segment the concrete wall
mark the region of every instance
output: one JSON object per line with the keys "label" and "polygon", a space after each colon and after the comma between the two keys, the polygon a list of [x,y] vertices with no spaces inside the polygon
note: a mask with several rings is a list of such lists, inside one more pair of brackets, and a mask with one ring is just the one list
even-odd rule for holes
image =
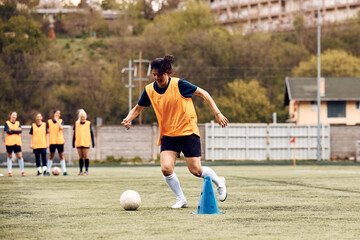
{"label": "concrete wall", "polygon": [[356,141],[360,139],[360,125],[352,126],[348,126],[332,125],[330,129],[331,141],[331,156],[333,159],[338,158],[344,159],[343,158],[355,157],[356,153]]}

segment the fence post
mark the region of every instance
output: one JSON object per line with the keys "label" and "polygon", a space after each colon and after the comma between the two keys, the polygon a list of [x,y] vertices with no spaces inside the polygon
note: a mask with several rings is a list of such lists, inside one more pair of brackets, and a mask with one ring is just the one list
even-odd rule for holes
{"label": "fence post", "polygon": [[153,123],[152,128],[152,159],[157,159],[157,152],[158,154],[157,148],[158,150],[157,143],[157,137],[158,139],[157,132],[157,124],[155,123]]}
{"label": "fence post", "polygon": [[215,159],[214,153],[214,149],[215,139],[214,141],[215,136],[213,135],[215,135],[214,131],[215,133],[214,129],[215,125],[214,127],[214,122],[212,119],[211,124],[211,160],[214,161]]}
{"label": "fence post", "polygon": [[67,145],[71,146],[69,148],[68,161],[68,165],[71,165],[72,163],[72,138],[71,134],[72,130],[71,132],[72,127],[70,126],[67,127],[68,131],[68,141],[66,142],[70,143]]}
{"label": "fence post", "polygon": [[270,124],[267,124],[267,140],[266,145],[267,143],[266,148],[266,160],[270,160]]}

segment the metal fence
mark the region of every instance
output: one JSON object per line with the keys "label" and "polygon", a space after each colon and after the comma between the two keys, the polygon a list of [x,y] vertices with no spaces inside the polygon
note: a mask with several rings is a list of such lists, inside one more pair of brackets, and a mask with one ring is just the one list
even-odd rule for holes
{"label": "metal fence", "polygon": [[[295,153],[297,159],[307,160],[316,159],[317,143],[317,125],[274,124],[231,124],[226,128],[222,128],[213,122],[205,124],[205,160],[282,160],[293,159]],[[324,161],[330,159],[330,126],[326,124],[321,126],[321,157]],[[295,143],[290,143],[290,140],[295,136]]]}

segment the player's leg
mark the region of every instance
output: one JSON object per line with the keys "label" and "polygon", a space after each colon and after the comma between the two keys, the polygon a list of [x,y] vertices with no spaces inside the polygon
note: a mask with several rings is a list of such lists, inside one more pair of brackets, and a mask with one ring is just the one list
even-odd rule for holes
{"label": "player's leg", "polygon": [[221,201],[225,201],[227,197],[227,192],[225,184],[217,174],[211,168],[206,166],[202,167],[201,164],[201,157],[186,157],[186,160],[189,171],[195,176],[204,178],[208,176],[210,176],[215,185],[216,185],[219,196],[219,200]]}
{"label": "player's leg", "polygon": [[41,149],[41,153],[42,163],[44,177],[47,173],[47,155],[46,157],[47,153],[46,148],[45,149]]}
{"label": "player's leg", "polygon": [[11,146],[6,146],[7,152],[7,160],[8,176],[11,177],[12,175],[12,153],[13,151]]}
{"label": "player's leg", "polygon": [[66,162],[64,156],[64,145],[58,145],[58,152],[60,160],[60,164],[62,168],[63,174],[63,175],[67,176],[65,175],[69,175],[68,174],[66,170]]}
{"label": "player's leg", "polygon": [[83,166],[84,162],[83,159],[84,161],[82,150],[82,148],[77,148],[78,153],[79,157],[79,166],[80,170],[79,175],[83,175]]}
{"label": "player's leg", "polygon": [[200,137],[194,134],[184,138],[182,142],[180,147],[182,152],[184,153],[188,168],[191,173],[195,176],[204,178],[210,176],[212,180],[216,185],[219,196],[219,201],[225,201],[227,197],[227,192],[225,184],[218,176],[210,167],[201,167],[201,146]]}
{"label": "player's leg", "polygon": [[84,159],[85,166],[85,170],[84,175],[88,175],[89,161],[89,155],[88,157],[89,152],[89,148],[83,148],[83,157],[85,160]]}
{"label": "player's leg", "polygon": [[185,197],[181,188],[179,180],[177,176],[174,171],[176,159],[177,158],[179,154],[178,152],[165,150],[166,151],[162,151],[160,156],[161,168],[162,174],[163,172],[164,179],[167,184],[176,196],[177,199],[175,204],[171,207],[174,208],[186,208],[188,207],[186,198]]}
{"label": "player's leg", "polygon": [[22,155],[21,146],[16,146],[15,152],[18,160],[19,165],[21,172],[21,176],[25,176],[24,167],[24,160]]}
{"label": "player's leg", "polygon": [[40,153],[39,149],[34,149],[34,151],[33,151],[35,155],[35,159],[37,170],[37,176],[41,176],[41,170],[40,157]]}
{"label": "player's leg", "polygon": [[49,148],[50,153],[49,154],[49,158],[47,162],[47,173],[45,173],[49,176],[50,176],[50,172],[52,167],[53,161],[55,155],[55,151],[56,149],[54,145],[52,143]]}

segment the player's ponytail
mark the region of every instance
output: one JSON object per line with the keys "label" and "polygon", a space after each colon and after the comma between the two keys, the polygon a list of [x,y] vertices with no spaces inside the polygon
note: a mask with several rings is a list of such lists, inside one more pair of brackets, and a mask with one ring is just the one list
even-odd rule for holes
{"label": "player's ponytail", "polygon": [[166,73],[170,75],[171,74],[173,73],[172,66],[171,64],[174,62],[174,57],[171,55],[167,55],[162,58],[158,58],[154,59],[151,63],[151,69],[158,69],[159,73],[159,75],[162,75]]}

